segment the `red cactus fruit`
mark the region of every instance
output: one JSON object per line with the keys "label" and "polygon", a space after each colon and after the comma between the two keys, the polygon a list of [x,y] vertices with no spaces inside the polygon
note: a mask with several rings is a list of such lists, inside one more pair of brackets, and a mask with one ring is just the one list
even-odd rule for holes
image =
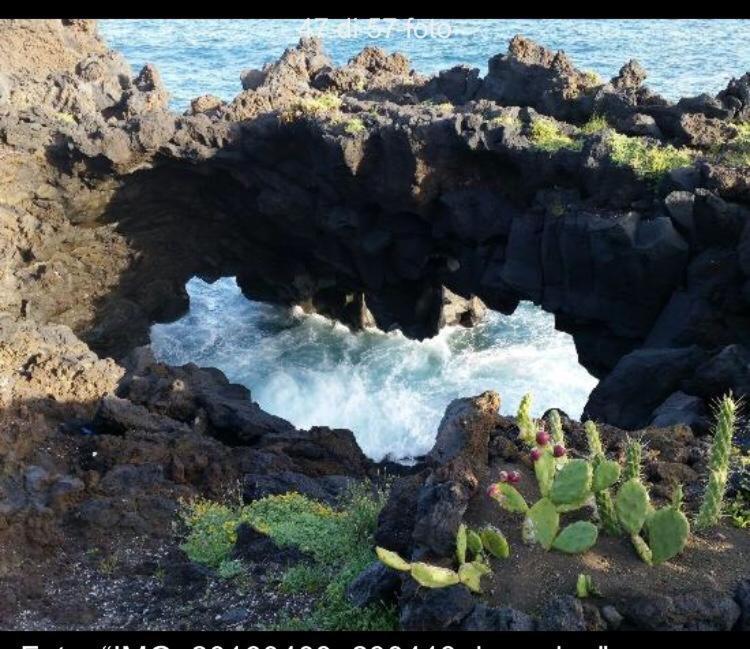
{"label": "red cactus fruit", "polygon": [[495,497],[499,490],[499,488],[497,484],[491,484],[488,488],[486,493],[488,497],[493,498]]}
{"label": "red cactus fruit", "polygon": [[535,448],[531,451],[530,456],[532,461],[535,462],[541,458],[542,452],[539,448]]}
{"label": "red cactus fruit", "polygon": [[515,484],[519,483],[521,479],[521,474],[517,471],[511,471],[508,475],[508,480],[511,484]]}
{"label": "red cactus fruit", "polygon": [[544,446],[549,443],[551,438],[550,434],[542,430],[537,433],[536,437],[536,441],[539,446]]}
{"label": "red cactus fruit", "polygon": [[566,455],[566,450],[564,446],[560,444],[556,444],[553,449],[553,451],[554,457],[558,458],[562,457]]}
{"label": "red cactus fruit", "polygon": [[509,478],[509,475],[507,471],[500,471],[499,476],[499,482],[508,482]]}

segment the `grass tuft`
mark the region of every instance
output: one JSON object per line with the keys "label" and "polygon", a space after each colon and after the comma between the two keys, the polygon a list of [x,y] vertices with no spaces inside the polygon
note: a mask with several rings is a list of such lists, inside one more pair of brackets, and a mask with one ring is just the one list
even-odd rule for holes
{"label": "grass tuft", "polygon": [[691,165],[695,157],[695,152],[687,148],[677,148],[672,145],[661,145],[649,143],[644,137],[630,137],[613,131],[609,137],[610,157],[615,163],[631,167],[639,177],[653,180],[657,180],[672,169]]}
{"label": "grass tuft", "polygon": [[732,166],[741,167],[750,167],[750,121],[733,125],[736,131],[736,136],[725,145],[722,152],[722,158],[724,162]]}
{"label": "grass tuft", "polygon": [[367,129],[361,119],[357,118],[352,118],[347,120],[344,126],[344,129],[347,134],[355,136]]}
{"label": "grass tuft", "polygon": [[281,122],[291,122],[306,117],[321,117],[327,115],[337,116],[343,102],[339,96],[331,92],[327,92],[320,95],[312,97],[302,97],[281,112],[280,116]]}
{"label": "grass tuft", "polygon": [[563,149],[577,150],[581,148],[582,144],[563,132],[557,123],[550,119],[546,118],[539,118],[534,120],[531,126],[531,140],[535,148],[542,151],[553,152]]}
{"label": "grass tuft", "polygon": [[580,133],[587,135],[591,135],[606,130],[610,127],[605,117],[600,115],[593,115],[580,129]]}

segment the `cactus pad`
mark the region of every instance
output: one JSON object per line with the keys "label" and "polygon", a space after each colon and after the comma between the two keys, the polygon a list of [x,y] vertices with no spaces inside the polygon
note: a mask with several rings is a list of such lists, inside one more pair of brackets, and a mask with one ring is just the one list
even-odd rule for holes
{"label": "cactus pad", "polygon": [[458,573],[449,569],[418,562],[411,565],[411,576],[422,586],[429,588],[439,588],[446,587],[457,584],[460,581]]}
{"label": "cactus pad", "polygon": [[524,525],[524,540],[530,542],[537,542],[548,551],[551,548],[559,529],[559,514],[554,504],[548,498],[543,498],[538,501],[529,509]]}
{"label": "cactus pad", "polygon": [[571,504],[584,500],[590,490],[592,478],[592,471],[591,466],[587,461],[580,459],[574,459],[565,464],[556,475],[550,491],[550,498],[556,505]]}
{"label": "cactus pad", "polygon": [[555,549],[565,553],[572,554],[581,553],[585,552],[595,544],[598,537],[598,530],[596,526],[587,521],[578,521],[569,525],[562,530],[555,540],[552,546]]}
{"label": "cactus pad", "polygon": [[590,596],[599,594],[594,584],[591,576],[580,572],[578,576],[576,586],[576,596],[579,598],[586,598]]}
{"label": "cactus pad", "polygon": [[597,462],[593,472],[592,489],[595,493],[608,488],[615,484],[618,480],[621,472],[619,464],[616,461],[603,459]]}
{"label": "cactus pad", "polygon": [[456,538],[456,555],[459,565],[466,562],[467,542],[467,527],[462,523],[459,527]]}
{"label": "cactus pad", "polygon": [[473,592],[478,593],[482,593],[481,584],[481,577],[491,572],[489,568],[484,564],[478,561],[474,561],[462,564],[459,568],[458,573],[460,582],[466,586]]}
{"label": "cactus pad", "polygon": [[528,505],[523,497],[513,486],[506,483],[497,483],[497,490],[493,497],[502,507],[508,511],[518,513],[526,513],[528,510]]}
{"label": "cactus pad", "polygon": [[378,559],[388,567],[400,571],[407,572],[411,570],[411,564],[403,559],[402,557],[395,552],[388,550],[378,546],[375,548]]}
{"label": "cactus pad", "polygon": [[555,476],[556,468],[556,461],[551,451],[547,448],[542,451],[541,455],[534,463],[534,469],[541,494],[545,497],[549,496],[550,490]]}
{"label": "cactus pad", "polygon": [[622,485],[617,495],[615,502],[615,509],[618,520],[623,528],[631,535],[635,535],[639,533],[642,528],[648,514],[649,508],[649,498],[647,490],[638,479],[630,479]]}
{"label": "cactus pad", "polygon": [[688,521],[683,513],[670,506],[658,510],[651,516],[648,526],[649,545],[652,553],[652,560],[654,564],[659,564],[679,554],[683,549],[687,541],[690,529]]}
{"label": "cactus pad", "polygon": [[508,542],[504,535],[498,530],[491,526],[486,526],[481,532],[481,541],[483,546],[489,553],[498,558],[508,558],[510,551]]}
{"label": "cactus pad", "polygon": [[640,535],[636,534],[631,536],[631,540],[638,556],[648,565],[652,565],[652,551],[648,545]]}
{"label": "cactus pad", "polygon": [[467,548],[474,558],[481,553],[483,546],[481,538],[477,533],[472,530],[467,529]]}

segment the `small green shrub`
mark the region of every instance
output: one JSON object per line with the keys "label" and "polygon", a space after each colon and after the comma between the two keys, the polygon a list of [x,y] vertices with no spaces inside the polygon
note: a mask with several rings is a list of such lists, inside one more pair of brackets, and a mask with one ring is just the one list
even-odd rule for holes
{"label": "small green shrub", "polygon": [[584,79],[585,84],[590,87],[593,86],[598,86],[603,84],[603,81],[601,77],[597,72],[593,71],[587,71],[583,73]]}
{"label": "small green shrub", "polygon": [[554,152],[562,149],[579,150],[582,145],[572,137],[564,133],[556,122],[547,118],[538,118],[531,124],[531,141],[536,149],[549,152]]}
{"label": "small green shrub", "polygon": [[331,579],[330,573],[318,564],[313,565],[299,564],[288,568],[281,578],[281,589],[286,592],[291,593],[298,593],[303,592],[312,593],[322,590]]}
{"label": "small green shrub", "polygon": [[649,143],[644,137],[630,137],[613,131],[609,136],[610,156],[613,161],[618,164],[631,167],[638,176],[648,179],[657,180],[672,169],[691,165],[695,157],[695,152],[687,148],[677,148],[671,145],[661,145]]}
{"label": "small green shrub", "polygon": [[722,160],[727,164],[738,167],[746,167],[750,166],[750,122],[735,124],[736,136],[725,145],[721,153]]}
{"label": "small green shrub", "polygon": [[580,133],[586,135],[591,135],[606,130],[610,127],[605,117],[600,115],[593,115],[580,129]]}
{"label": "small green shrub", "polygon": [[489,123],[491,127],[496,127],[500,126],[520,129],[523,124],[523,122],[516,116],[507,113],[490,118]]}
{"label": "small green shrub", "polygon": [[331,115],[336,116],[341,108],[342,100],[339,96],[332,92],[328,92],[317,96],[302,97],[281,112],[280,116],[281,122],[290,122],[305,117],[318,117],[326,115]]}
{"label": "small green shrub", "polygon": [[353,118],[348,120],[347,120],[344,126],[345,133],[355,136],[367,129],[361,119],[357,118]]}
{"label": "small green shrub", "polygon": [[279,628],[295,630],[315,629],[328,630],[394,630],[398,622],[393,607],[378,604],[362,609],[354,608],[344,595],[349,584],[375,558],[372,538],[379,513],[387,499],[387,490],[374,489],[369,483],[360,483],[352,488],[342,501],[340,508],[334,508],[296,493],[271,496],[243,505],[231,505],[204,500],[183,503],[181,518],[187,529],[187,535],[182,547],[191,560],[215,568],[225,579],[235,576],[241,563],[230,559],[238,524],[245,523],[268,535],[280,546],[295,547],[312,556],[313,563],[300,564],[288,569],[280,579],[280,588],[288,592],[305,592],[322,591],[312,612],[304,619],[288,619],[279,624]]}
{"label": "small green shrub", "polygon": [[244,572],[244,568],[240,560],[226,559],[220,563],[217,570],[217,574],[223,579],[232,579],[240,575]]}

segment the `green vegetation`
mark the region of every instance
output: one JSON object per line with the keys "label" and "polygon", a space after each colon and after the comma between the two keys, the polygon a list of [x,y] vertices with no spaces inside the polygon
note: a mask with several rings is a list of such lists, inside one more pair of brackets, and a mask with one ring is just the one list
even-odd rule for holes
{"label": "green vegetation", "polygon": [[735,124],[736,136],[726,144],[721,152],[721,156],[724,162],[730,165],[740,167],[746,167],[750,166],[750,122]]}
{"label": "green vegetation", "polygon": [[547,118],[537,118],[532,122],[531,129],[531,140],[534,146],[539,150],[550,152],[554,152],[563,149],[578,150],[583,146],[581,142],[577,141],[572,137],[564,133],[556,122]]}
{"label": "green vegetation", "polygon": [[357,118],[352,118],[347,120],[344,126],[345,133],[355,136],[367,129],[361,119]]}
{"label": "green vegetation", "polygon": [[715,422],[709,465],[709,479],[698,516],[696,520],[696,528],[705,529],[716,525],[720,517],[729,473],[730,458],[737,413],[737,407],[735,402],[729,394],[718,402],[715,411]]}
{"label": "green vegetation", "polygon": [[603,84],[603,81],[600,75],[594,71],[587,71],[583,73],[585,84],[590,87],[593,86],[598,86]]}
{"label": "green vegetation", "polygon": [[237,574],[237,561],[230,559],[238,524],[246,523],[270,537],[281,547],[295,547],[312,556],[313,564],[291,566],[280,578],[280,588],[286,592],[301,592],[316,593],[316,605],[308,618],[285,620],[279,628],[299,630],[387,630],[396,628],[396,618],[393,608],[380,604],[357,610],[345,597],[346,586],[374,559],[372,538],[378,515],[386,500],[386,491],[373,489],[370,484],[361,484],[351,490],[336,509],[296,493],[271,496],[241,506],[200,500],[183,504],[182,519],[187,529],[187,535],[182,547],[191,560],[217,569],[220,575],[229,577]]}
{"label": "green vegetation", "polygon": [[610,127],[605,117],[600,115],[593,115],[580,129],[580,133],[586,135],[591,135],[606,130]]}
{"label": "green vegetation", "polygon": [[658,180],[666,173],[672,169],[691,165],[695,156],[695,152],[687,148],[677,148],[671,145],[661,145],[649,143],[644,137],[630,137],[613,131],[609,136],[610,154],[611,158],[615,163],[631,167],[638,176],[651,180]]}
{"label": "green vegetation", "polygon": [[282,122],[291,122],[304,117],[320,117],[326,115],[330,115],[337,117],[342,104],[342,99],[334,93],[330,92],[326,92],[316,96],[312,96],[302,97],[285,109],[280,114],[280,118]]}
{"label": "green vegetation", "polygon": [[489,120],[490,127],[497,127],[499,126],[516,128],[520,129],[523,123],[517,116],[513,116],[509,113],[505,113],[494,117]]}

